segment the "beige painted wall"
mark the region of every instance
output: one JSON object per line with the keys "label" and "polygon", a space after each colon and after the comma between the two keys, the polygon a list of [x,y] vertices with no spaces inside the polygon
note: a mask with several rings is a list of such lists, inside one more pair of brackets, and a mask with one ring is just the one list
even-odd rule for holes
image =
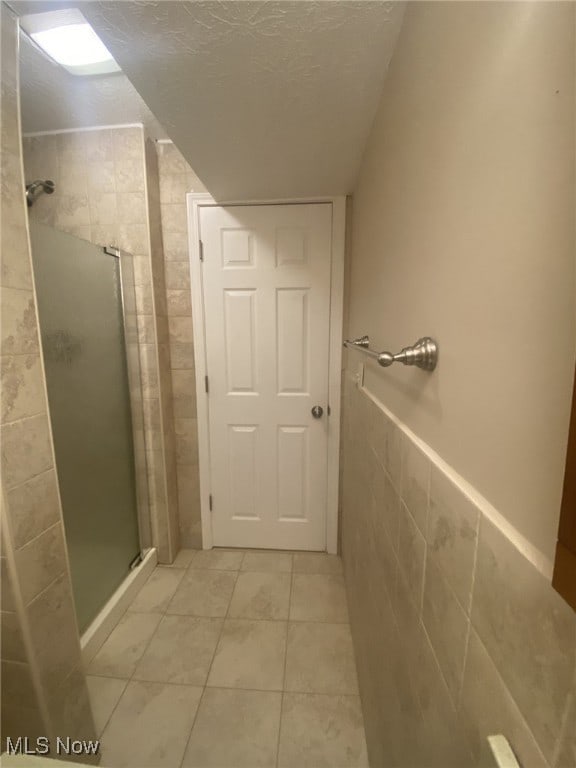
{"label": "beige painted wall", "polygon": [[[513,526],[549,558],[553,556],[558,521],[575,350],[574,159],[574,3],[410,3],[354,192],[353,236],[348,333],[369,333],[375,347],[396,350],[428,333],[440,343],[440,364],[434,375],[402,368],[383,370],[369,365],[367,384],[372,392],[507,518]],[[350,354],[349,365],[355,365],[360,357]]]}

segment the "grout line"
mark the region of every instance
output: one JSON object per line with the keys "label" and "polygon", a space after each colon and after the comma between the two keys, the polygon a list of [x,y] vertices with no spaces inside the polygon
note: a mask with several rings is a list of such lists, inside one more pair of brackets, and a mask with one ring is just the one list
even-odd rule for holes
{"label": "grout line", "polygon": [[122,680],[128,683],[131,679],[124,676],[114,675],[108,675],[101,672],[91,672],[85,669],[85,676],[90,677],[95,677],[107,679],[113,679]]}
{"label": "grout line", "polygon": [[290,622],[289,618],[290,614],[290,608],[292,600],[292,592],[293,588],[294,574],[291,574],[289,595],[288,604],[288,618],[286,622],[286,640],[284,660],[283,678],[282,689],[285,690],[286,686],[286,673],[287,665],[288,643],[288,638]]}
{"label": "grout line", "polygon": [[206,676],[206,680],[204,686],[206,688],[208,681],[220,642],[224,631],[225,623],[228,617],[233,595],[235,590],[237,581],[238,581],[239,571],[236,571],[236,577],[233,589],[229,599],[228,604],[225,615],[222,617],[220,617],[222,621],[222,625],[220,633],[216,643],[214,647],[214,651],[212,657]]}
{"label": "grout line", "polygon": [[[443,683],[449,700],[455,712],[459,709],[455,700],[447,678],[443,668],[439,661],[436,649],[433,644],[426,626],[423,619],[420,622],[421,629],[427,642],[433,659],[435,663],[441,679]],[[401,634],[397,622],[396,625],[398,633],[401,637]],[[409,679],[414,679],[411,675]]]}
{"label": "grout line", "polygon": [[[7,496],[13,491],[21,488],[26,485],[30,482],[52,471],[56,472],[55,471],[55,466],[53,462],[51,466],[31,476],[27,479],[17,483],[16,484],[5,489]],[[46,412],[43,412],[42,415],[46,415]],[[3,423],[2,427],[6,426]],[[15,421],[10,423],[16,423]],[[62,519],[60,515],[59,519]]]}
{"label": "grout line", "polygon": [[[37,346],[36,348],[27,352],[25,351],[11,352],[7,351],[2,353],[1,357],[8,358],[19,356],[30,356],[39,353],[39,349]],[[33,295],[33,289],[29,287],[25,288],[7,285],[2,285],[1,288],[5,291],[14,291],[27,294],[31,296]]]}
{"label": "grout line", "polygon": [[[110,677],[104,679],[109,679],[124,680],[127,682],[144,683],[153,685],[166,686],[176,687],[183,688],[203,688],[203,686],[201,685],[189,683],[181,683],[172,681],[150,680],[139,680],[141,679],[128,680],[125,678],[114,678]],[[92,677],[103,677],[105,676],[99,675],[89,675]]]}
{"label": "grout line", "polygon": [[206,685],[202,686],[202,690],[190,728],[189,734],[183,749],[182,756],[181,760],[179,764],[180,768],[182,768],[192,735],[196,721],[198,717],[206,689]]}
{"label": "grout line", "polygon": [[[253,688],[242,686],[233,686],[219,685],[217,686],[205,686],[211,690],[242,691],[260,693],[265,693],[290,694],[308,696],[342,697],[359,698],[359,693],[329,693],[312,691],[296,690],[285,690],[278,688]],[[166,683],[160,683],[168,685],[182,685],[186,687],[200,687],[188,684]]]}
{"label": "grout line", "polygon": [[458,690],[455,698],[454,707],[457,712],[460,710],[464,685],[464,679],[468,657],[468,652],[470,640],[471,628],[471,620],[467,615],[467,623],[465,645],[461,668],[461,678],[459,682]]}
{"label": "grout line", "polygon": [[[128,685],[129,681],[128,679],[120,678],[105,678],[105,677],[101,679],[111,679],[122,680],[124,685],[120,694],[107,719],[102,727],[101,732],[97,734],[97,738],[100,742],[101,737],[104,733],[119,703],[125,692]],[[90,700],[90,705],[92,709],[92,703]],[[90,695],[88,695],[89,701],[90,699]]]}
{"label": "grout line", "polygon": [[[99,734],[98,739],[100,743],[100,753],[102,748],[103,738],[107,729],[110,724],[115,713],[118,708],[121,701],[122,700],[131,681],[131,677],[129,678],[112,678],[111,676],[99,675],[89,675],[93,676],[102,677],[108,679],[122,679],[126,682],[123,690],[116,703],[112,709],[104,727],[103,728],[101,734]],[[88,670],[84,673],[88,676]],[[92,702],[90,702],[90,703],[92,707]]]}
{"label": "grout line", "polygon": [[[142,653],[134,665],[132,672],[128,678],[123,692],[112,711],[105,727],[102,732],[103,735],[128,687],[133,681],[137,682],[141,682],[134,678],[138,665],[143,658],[157,633],[163,619],[166,615],[166,611],[155,611],[148,613],[155,615],[160,614],[160,619],[146,644]],[[146,585],[156,569],[156,567],[152,572],[135,597],[131,605]],[[118,622],[108,636],[105,642],[107,642],[109,638],[117,627],[120,622]],[[130,605],[124,614],[125,616],[130,610]],[[137,615],[143,615],[137,612],[133,613]],[[89,674],[88,668],[84,674]],[[105,677],[105,675],[99,675]]]}
{"label": "grout line", "polygon": [[[40,476],[45,474],[51,470],[55,470],[55,464],[53,460],[53,452],[51,456],[52,463],[40,471],[13,485],[5,486],[5,491],[6,495],[10,494],[13,491],[26,485]],[[37,416],[26,417],[20,420],[1,425],[2,432],[7,426],[19,423],[28,419],[47,418],[49,423],[50,420],[46,411],[36,415]]]}
{"label": "grout line", "polygon": [[[180,683],[172,681],[161,681],[157,680],[153,681],[135,679],[133,682],[138,682],[151,683],[157,685],[190,688],[210,688],[210,690],[243,691],[257,693],[281,693],[308,696],[342,697],[359,698],[359,693],[330,693],[314,691],[298,690],[285,690],[278,688],[254,688],[243,686],[229,686],[224,685],[212,686],[204,686],[196,684],[186,683]],[[132,681],[128,678],[108,676],[100,674],[90,674],[89,677],[95,677],[107,680],[117,680],[127,684]],[[9,662],[12,663],[20,663],[25,664],[25,662]]]}
{"label": "grout line", "polygon": [[[236,577],[233,589],[229,599],[226,614],[221,619],[221,628],[214,649],[210,663],[208,667],[202,692],[190,730],[182,756],[180,764],[180,768],[182,768],[184,761],[192,736],[194,728],[206,690],[208,681],[220,642],[224,631],[225,623],[229,613],[230,606],[240,571],[236,572]],[[239,565],[244,561],[245,552]],[[233,573],[235,571],[227,571]]]}
{"label": "grout line", "polygon": [[479,514],[476,530],[476,537],[473,561],[472,570],[472,574],[469,594],[468,597],[468,606],[464,608],[465,612],[469,618],[471,623],[472,619],[473,602],[477,573],[477,567],[479,555],[483,515]]}
{"label": "grout line", "polygon": [[[518,718],[527,733],[532,737],[533,747],[540,757],[542,765],[548,766],[549,762],[544,756],[541,746],[528,722],[526,717],[515,697],[511,692],[504,678],[479,633],[471,626],[470,635],[473,630],[483,651],[489,661],[489,666],[491,666],[500,686],[505,690],[505,698],[509,698],[512,703],[515,710],[514,716]],[[556,768],[567,768],[564,766],[556,766]]]}
{"label": "grout line", "polygon": [[[63,577],[67,577],[67,580],[69,580],[69,570],[63,569],[65,570],[60,571],[58,575],[54,578],[37,593],[31,599],[24,603],[25,607],[28,608],[49,590],[56,582],[60,581]],[[71,589],[70,590],[70,594],[72,594]]]}
{"label": "grout line", "polygon": [[84,133],[108,130],[113,130],[126,128],[143,127],[143,123],[134,122],[136,123],[130,123],[108,124],[93,126],[78,127],[67,129],[61,129],[45,131],[29,132],[22,133],[22,138],[33,138],[45,136],[49,136],[63,134]]}
{"label": "grout line", "polygon": [[[14,547],[14,552],[20,552],[20,551],[36,541],[45,534],[57,526],[61,524],[61,520],[56,520],[48,525],[48,526],[22,544],[17,547]],[[64,538],[64,531],[62,526],[62,534]]]}
{"label": "grout line", "polygon": [[[464,685],[464,680],[468,659],[468,654],[470,642],[470,637],[472,629],[472,617],[473,599],[475,588],[477,565],[480,546],[480,531],[482,524],[483,515],[479,513],[476,529],[476,537],[473,561],[471,582],[468,597],[468,606],[463,608],[467,621],[467,628],[463,660],[462,665],[462,674],[456,702],[456,709],[460,710]],[[458,597],[453,593],[458,603],[460,604]],[[447,586],[451,587],[451,583]]]}
{"label": "grout line", "polygon": [[[286,684],[286,672],[287,666],[288,644],[289,629],[292,599],[293,586],[295,574],[292,568],[290,583],[290,589],[288,607],[288,620],[286,623],[286,640],[284,660],[283,678],[278,729],[275,766],[278,768],[280,743],[284,708],[284,703]],[[292,554],[292,566],[294,566],[294,558]]]}
{"label": "grout line", "polygon": [[[235,621],[243,621],[273,623],[283,623],[287,622],[295,624],[315,624],[324,625],[324,624],[341,626],[350,624],[349,620],[338,621],[333,619],[317,620],[305,618],[306,619],[294,619],[289,617],[279,618],[258,618],[247,616],[234,616],[222,615],[218,616],[201,614],[183,613],[176,613],[167,611],[165,615],[169,617],[173,616],[185,618],[210,619],[227,619]],[[160,613],[157,611],[133,611],[128,608],[127,613],[138,615],[153,614]]]}

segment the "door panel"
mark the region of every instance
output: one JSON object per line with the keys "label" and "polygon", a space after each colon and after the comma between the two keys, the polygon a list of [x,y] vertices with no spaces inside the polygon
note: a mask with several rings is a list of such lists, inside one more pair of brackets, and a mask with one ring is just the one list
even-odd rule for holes
{"label": "door panel", "polygon": [[258,434],[258,427],[250,425],[228,425],[228,464],[231,507],[230,511],[232,519],[238,520],[247,519],[258,519],[258,514],[255,491],[257,484],[257,457],[256,450]]}
{"label": "door panel", "polygon": [[292,520],[306,520],[308,516],[308,467],[310,459],[308,441],[308,426],[279,426],[278,431],[278,519],[287,521]]}
{"label": "door panel", "polygon": [[278,366],[278,377],[277,392],[282,395],[308,394],[308,358],[307,351],[309,331],[308,314],[308,289],[280,289],[277,293],[276,309],[277,323],[277,338],[276,342]]}
{"label": "door panel", "polygon": [[[200,208],[200,232],[205,260],[202,264],[207,366],[210,384],[209,409],[213,541],[215,545],[324,550],[326,541],[327,425],[332,205],[326,203],[301,205],[207,206]],[[310,411],[315,404],[324,408],[323,418],[314,419]]]}
{"label": "door panel", "polygon": [[256,293],[252,290],[226,290],[224,298],[225,330],[227,389],[229,394],[246,393],[255,394],[256,384],[255,307]]}

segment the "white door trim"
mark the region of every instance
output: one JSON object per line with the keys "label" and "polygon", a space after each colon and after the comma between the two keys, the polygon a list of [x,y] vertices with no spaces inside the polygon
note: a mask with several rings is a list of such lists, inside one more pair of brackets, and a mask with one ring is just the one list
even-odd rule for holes
{"label": "white door trim", "polygon": [[190,267],[198,432],[201,518],[203,549],[211,549],[213,545],[211,514],[209,507],[210,487],[210,453],[208,407],[208,396],[205,390],[205,379],[207,375],[202,276],[200,259],[199,212],[203,206],[292,204],[332,203],[332,240],[329,363],[329,397],[330,415],[328,421],[328,451],[326,531],[327,552],[336,555],[338,546],[338,502],[340,435],[342,337],[343,321],[345,230],[345,214],[346,200],[345,196],[298,199],[217,202],[207,193],[187,193],[187,200]]}

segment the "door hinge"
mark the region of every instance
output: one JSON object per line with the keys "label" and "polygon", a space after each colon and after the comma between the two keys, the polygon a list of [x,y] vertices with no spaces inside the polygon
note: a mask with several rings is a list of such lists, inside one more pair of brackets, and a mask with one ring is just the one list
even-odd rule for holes
{"label": "door hinge", "polygon": [[200,261],[204,262],[204,248],[203,243],[200,239],[199,242],[199,255]]}
{"label": "door hinge", "polygon": [[211,493],[209,496],[209,510],[212,511],[213,511],[213,498]]}
{"label": "door hinge", "polygon": [[209,393],[209,380],[207,374],[205,377],[205,392],[208,393]]}

